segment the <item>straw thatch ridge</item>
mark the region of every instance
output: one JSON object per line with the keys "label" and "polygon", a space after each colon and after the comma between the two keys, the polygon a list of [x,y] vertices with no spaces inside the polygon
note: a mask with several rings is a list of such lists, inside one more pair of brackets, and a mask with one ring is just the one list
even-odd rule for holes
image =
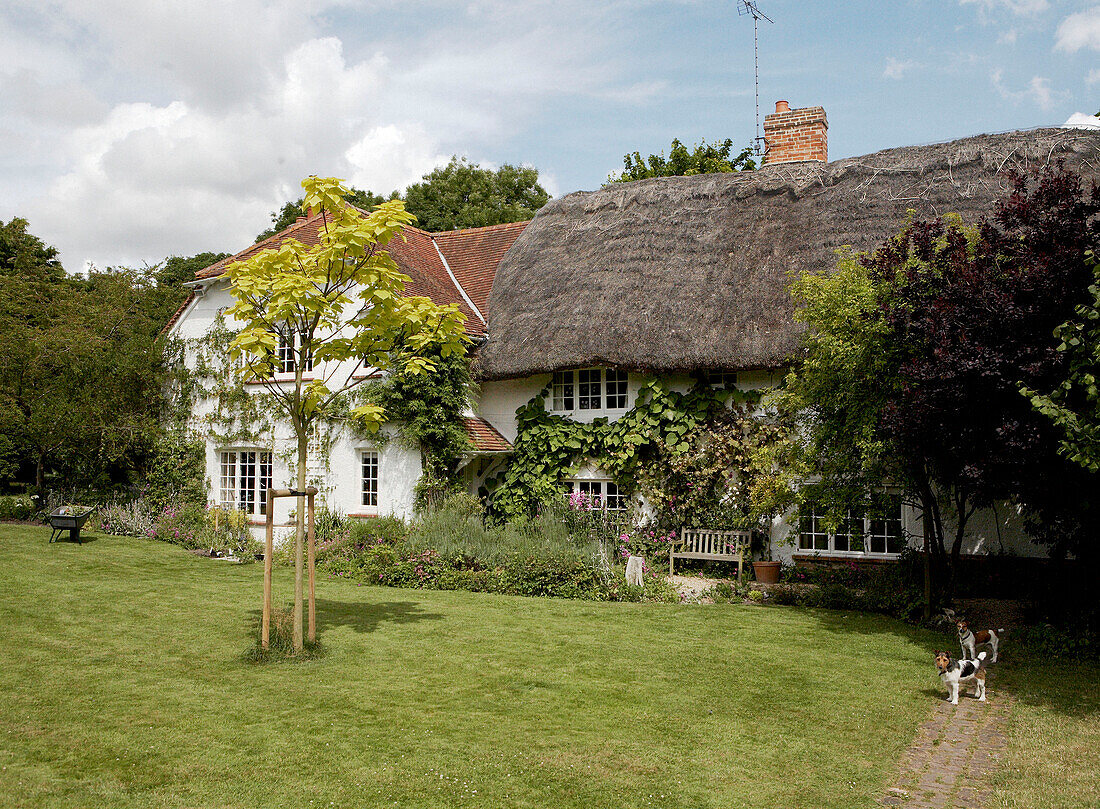
{"label": "straw thatch ridge", "polygon": [[800,328],[793,320],[788,290],[790,273],[835,266],[837,247],[871,250],[900,229],[910,208],[921,218],[956,213],[971,222],[990,213],[992,202],[1008,188],[1005,170],[1037,167],[1059,159],[1091,180],[1100,180],[1100,133],[1078,130],[1046,129],[974,137],[942,144],[900,148],[833,162],[780,164],[751,172],[644,180],[561,197],[542,208],[500,263],[489,300],[488,340],[478,353],[476,373],[485,380],[525,376],[564,368],[605,365],[645,371],[738,370],[779,366],[796,350]]}

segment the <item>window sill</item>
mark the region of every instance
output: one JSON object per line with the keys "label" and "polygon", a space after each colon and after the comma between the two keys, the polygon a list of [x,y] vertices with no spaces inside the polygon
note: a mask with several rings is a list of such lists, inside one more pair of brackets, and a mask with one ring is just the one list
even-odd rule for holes
{"label": "window sill", "polygon": [[[296,381],[294,375],[283,376],[281,375],[276,377],[260,380],[250,380],[243,383],[246,386],[259,386],[268,383],[276,382],[277,383],[292,383]],[[302,376],[302,382],[310,382],[315,381],[316,376]]]}
{"label": "window sill", "polygon": [[364,518],[376,518],[380,516],[377,510],[371,510],[373,511],[351,512],[346,514],[346,517],[363,519]]}
{"label": "window sill", "polygon": [[800,561],[817,562],[849,562],[856,561],[872,563],[893,563],[899,559],[900,553],[875,553],[844,551],[813,551],[801,550],[793,553],[792,558],[796,563]]}

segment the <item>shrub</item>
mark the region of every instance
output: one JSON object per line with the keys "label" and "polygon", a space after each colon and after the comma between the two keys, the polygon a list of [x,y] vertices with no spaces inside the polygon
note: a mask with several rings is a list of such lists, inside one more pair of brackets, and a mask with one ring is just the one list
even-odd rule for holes
{"label": "shrub", "polygon": [[40,510],[37,499],[24,495],[22,496],[0,496],[0,520],[29,520]]}
{"label": "shrub", "polygon": [[114,500],[99,508],[91,519],[91,529],[118,536],[135,536],[151,538],[156,535],[157,515],[150,502],[140,498],[135,500],[125,501]]}

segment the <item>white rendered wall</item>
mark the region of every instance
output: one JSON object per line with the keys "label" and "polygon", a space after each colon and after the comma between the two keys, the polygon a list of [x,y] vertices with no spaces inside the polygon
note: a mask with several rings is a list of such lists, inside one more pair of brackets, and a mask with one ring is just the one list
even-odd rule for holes
{"label": "white rendered wall", "polygon": [[[413,513],[414,488],[421,474],[421,454],[419,448],[406,447],[392,426],[387,425],[378,437],[358,437],[343,429],[335,434],[327,464],[313,452],[307,463],[308,482],[321,490],[317,500],[342,513],[363,516],[394,515],[407,518]],[[216,503],[220,500],[220,452],[227,450],[259,450],[272,452],[272,485],[276,488],[294,488],[289,461],[296,458],[296,442],[289,424],[277,421],[271,440],[229,443],[208,435],[206,442],[206,464],[209,502]],[[192,301],[170,332],[172,336],[187,340],[201,340],[213,328],[218,317],[232,303],[226,281],[217,281],[201,296]],[[362,452],[370,448],[379,454],[378,503],[376,507],[362,506]],[[277,539],[282,541],[293,535],[292,513],[296,498],[281,498],[276,501],[274,515]],[[213,400],[199,399],[192,414],[191,427],[201,433],[207,432],[202,419],[214,410]],[[265,517],[257,513],[251,516],[253,534],[259,539],[263,538]],[[184,362],[192,371],[196,366],[195,352],[185,352]],[[246,385],[246,389],[261,391],[260,385]],[[338,373],[333,382],[342,381],[344,375]],[[318,365],[317,374],[328,369]]]}

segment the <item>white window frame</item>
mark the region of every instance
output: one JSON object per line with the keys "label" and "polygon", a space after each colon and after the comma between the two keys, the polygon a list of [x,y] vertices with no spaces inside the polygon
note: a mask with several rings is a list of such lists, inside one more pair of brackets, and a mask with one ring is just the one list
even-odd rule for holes
{"label": "white window frame", "polygon": [[[897,558],[906,546],[907,540],[904,523],[904,506],[900,494],[892,493],[886,495],[890,502],[887,508],[891,510],[896,503],[896,518],[870,511],[862,515],[853,515],[851,511],[836,529],[826,529],[823,518],[814,506],[799,516],[796,554],[825,554],[857,558]],[[861,536],[864,546],[862,550],[855,550],[851,547],[857,540]],[[889,551],[891,537],[899,543],[897,551]],[[894,521],[897,525],[897,534],[890,533],[888,525]],[[876,543],[882,550],[872,549]]]}
{"label": "white window frame", "polygon": [[598,503],[598,506],[594,505],[593,510],[599,510],[615,512],[625,511],[627,506],[627,497],[615,482],[606,478],[577,478],[563,481],[566,497],[578,491],[589,495],[593,504]]}
{"label": "white window frame", "polygon": [[702,374],[702,381],[707,385],[713,388],[718,388],[735,387],[738,382],[738,373],[730,371],[709,371]]}
{"label": "white window frame", "polygon": [[[373,449],[362,449],[360,453],[360,504],[363,508],[377,510],[379,503],[379,496],[381,477],[381,470],[380,455],[378,451]],[[374,475],[367,475],[371,470]]]}
{"label": "white window frame", "polygon": [[[276,376],[288,375],[293,376],[296,368],[297,354],[300,344],[300,333],[297,329],[292,331],[288,329],[277,334],[278,339],[274,365]],[[312,351],[307,353],[303,365],[303,373],[313,373],[313,360]]]}
{"label": "white window frame", "polygon": [[228,448],[219,451],[219,503],[223,508],[243,511],[249,515],[266,515],[266,493],[272,484],[272,451],[255,448]]}
{"label": "white window frame", "polygon": [[625,411],[628,407],[629,374],[622,369],[593,367],[555,372],[551,381],[550,411],[556,413],[615,411]]}

